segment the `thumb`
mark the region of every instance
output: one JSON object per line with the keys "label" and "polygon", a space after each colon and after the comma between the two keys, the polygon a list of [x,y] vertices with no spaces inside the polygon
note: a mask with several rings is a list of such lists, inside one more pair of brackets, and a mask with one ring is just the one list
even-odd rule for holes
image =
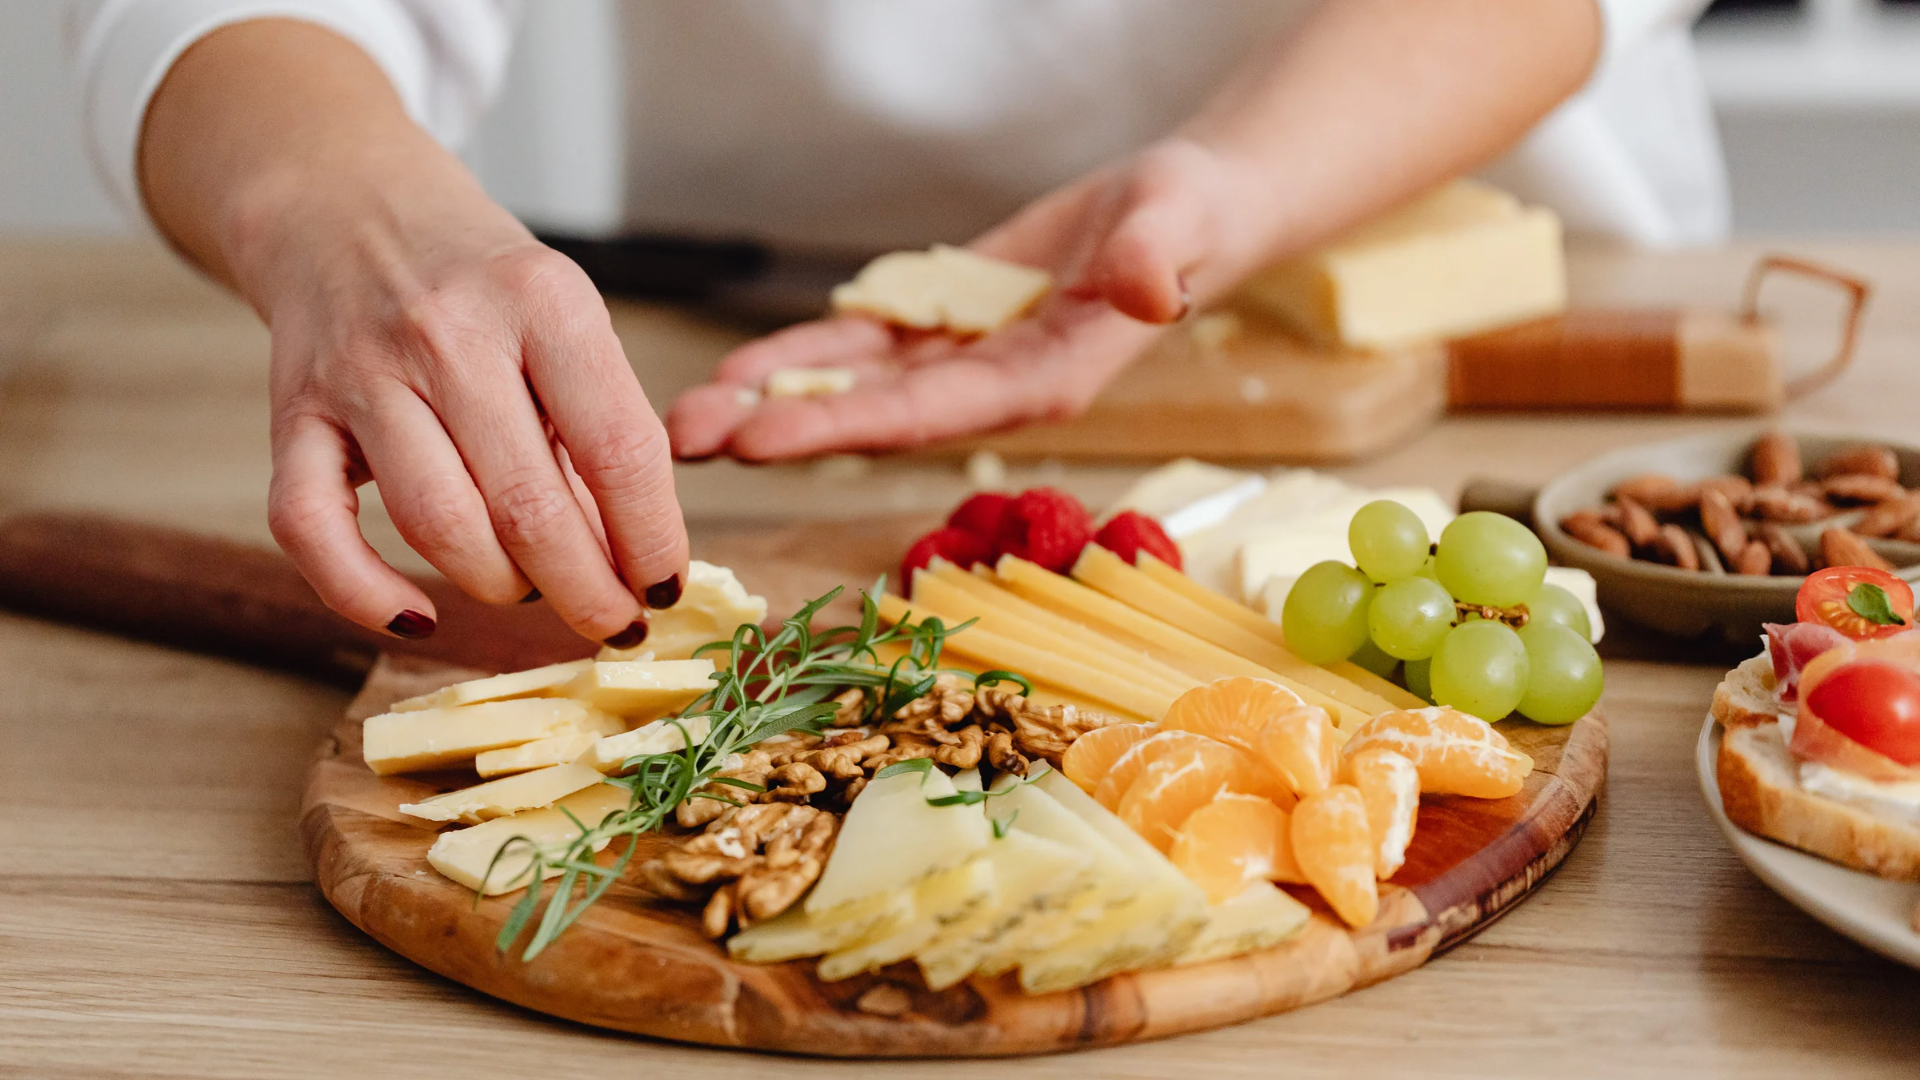
{"label": "thumb", "polygon": [[1146,323],[1173,323],[1185,315],[1192,302],[1187,278],[1213,252],[1213,215],[1208,186],[1190,162],[1148,156],[1138,164],[1126,181],[1112,225],[1096,246],[1079,291],[1097,294],[1121,313]]}

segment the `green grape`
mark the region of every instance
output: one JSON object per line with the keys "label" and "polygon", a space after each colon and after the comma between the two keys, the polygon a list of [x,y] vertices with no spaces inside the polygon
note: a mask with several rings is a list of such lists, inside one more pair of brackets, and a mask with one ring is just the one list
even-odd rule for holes
{"label": "green grape", "polygon": [[1372,641],[1387,655],[1405,660],[1417,660],[1431,657],[1454,623],[1455,605],[1447,590],[1435,582],[1418,576],[1392,582],[1378,589],[1370,606],[1368,623]]}
{"label": "green grape", "polygon": [[1431,660],[1430,681],[1434,702],[1495,722],[1513,712],[1525,693],[1529,679],[1529,659],[1527,649],[1513,629],[1500,622],[1483,620],[1464,624],[1449,631]]}
{"label": "green grape", "polygon": [[1360,508],[1351,519],[1348,531],[1349,545],[1358,568],[1375,582],[1390,582],[1415,575],[1427,558],[1431,544],[1425,525],[1417,515],[1405,506],[1391,500],[1376,500]]}
{"label": "green grape", "polygon": [[1601,660],[1587,638],[1575,629],[1561,625],[1533,620],[1518,633],[1528,656],[1530,675],[1526,691],[1519,703],[1517,711],[1542,724],[1568,724],[1587,714],[1599,700],[1604,685]]}
{"label": "green grape", "polygon": [[1394,657],[1382,651],[1371,639],[1362,643],[1358,650],[1348,658],[1351,662],[1383,678],[1392,678],[1399,661]]}
{"label": "green grape", "polygon": [[1579,634],[1583,640],[1591,640],[1591,624],[1585,605],[1569,590],[1551,583],[1542,585],[1538,594],[1527,602],[1530,614],[1530,624],[1543,623],[1563,626]]}
{"label": "green grape", "polygon": [[1367,578],[1354,568],[1330,559],[1308,568],[1293,585],[1283,606],[1282,627],[1289,649],[1311,663],[1325,665],[1347,659],[1365,642],[1368,632],[1367,611],[1373,588]]}
{"label": "green grape", "polygon": [[[1439,578],[1435,565],[1435,558],[1431,551],[1415,575],[1421,577],[1438,582]],[[1438,545],[1430,545],[1431,550]]]}
{"label": "green grape", "polygon": [[1524,603],[1541,589],[1546,567],[1546,554],[1540,540],[1520,522],[1494,512],[1478,511],[1457,516],[1443,531],[1436,555],[1436,569],[1440,583],[1455,597],[1470,604],[1508,607]]}
{"label": "green grape", "polygon": [[1406,662],[1403,669],[1403,682],[1408,691],[1429,702],[1433,700],[1430,679],[1431,659]]}

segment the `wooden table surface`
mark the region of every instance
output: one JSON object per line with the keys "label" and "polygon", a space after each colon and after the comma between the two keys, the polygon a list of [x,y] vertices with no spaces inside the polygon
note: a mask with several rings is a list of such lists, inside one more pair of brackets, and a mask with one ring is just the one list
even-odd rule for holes
{"label": "wooden table surface", "polygon": [[[1614,730],[1610,783],[1588,836],[1537,894],[1481,936],[1412,974],[1318,1007],[1213,1033],[1112,1050],[994,1063],[855,1064],[783,1059],[646,1042],[558,1022],[489,1000],[393,957],[335,914],[310,883],[294,820],[306,761],[347,695],[301,679],[0,613],[0,1075],[224,1077],[646,1075],[693,1077],[992,1074],[1005,1077],[1526,1076],[1914,1076],[1920,1073],[1920,974],[1878,959],[1800,914],[1746,872],[1707,819],[1690,756],[1719,669],[1622,658],[1611,660],[1605,706]],[[104,510],[267,543],[266,335],[247,311],[149,247],[135,244],[0,242],[0,513],[50,506]],[[681,469],[680,491],[697,536],[700,524],[944,509],[969,488],[965,471],[948,462],[838,460],[755,470],[716,462]],[[1476,474],[1536,482],[1602,449],[1752,421],[1625,417],[1454,418],[1381,459],[1337,471],[1358,482],[1430,483],[1450,493]],[[1864,272],[1880,284],[1856,369],[1837,385],[1789,406],[1789,421],[1873,435],[1912,435],[1920,385],[1920,245],[1794,245],[1790,249]],[[1753,249],[1655,255],[1583,250],[1574,261],[1574,293],[1580,302],[1732,304]],[[657,403],[739,336],[675,312],[622,305],[615,320]],[[1112,497],[1136,470],[1014,463],[1009,483],[1058,483],[1095,502]],[[1796,349],[1816,351],[1834,310],[1822,297],[1782,294]],[[365,527],[394,561],[417,568],[372,499]]]}

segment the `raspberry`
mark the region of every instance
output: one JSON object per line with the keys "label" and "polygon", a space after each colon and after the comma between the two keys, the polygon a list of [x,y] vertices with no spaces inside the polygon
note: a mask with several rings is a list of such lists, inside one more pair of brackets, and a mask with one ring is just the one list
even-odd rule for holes
{"label": "raspberry", "polygon": [[1041,487],[1022,492],[1007,508],[995,537],[994,555],[1011,554],[1035,563],[1057,573],[1067,574],[1093,533],[1091,517],[1079,501],[1072,496],[1055,488]]}
{"label": "raspberry", "polygon": [[1131,564],[1137,564],[1139,552],[1144,551],[1175,569],[1182,569],[1181,555],[1178,547],[1155,519],[1128,509],[1108,521],[1094,537],[1094,542],[1114,552]]}
{"label": "raspberry", "polygon": [[992,554],[991,547],[988,541],[967,531],[950,527],[942,527],[922,536],[910,547],[902,563],[899,588],[903,594],[911,590],[913,571],[927,567],[935,556],[962,566],[967,567],[988,561]]}
{"label": "raspberry", "polygon": [[1011,495],[995,492],[982,492],[972,496],[961,503],[947,520],[948,527],[965,531],[991,542],[998,532],[1006,511],[1015,500]]}

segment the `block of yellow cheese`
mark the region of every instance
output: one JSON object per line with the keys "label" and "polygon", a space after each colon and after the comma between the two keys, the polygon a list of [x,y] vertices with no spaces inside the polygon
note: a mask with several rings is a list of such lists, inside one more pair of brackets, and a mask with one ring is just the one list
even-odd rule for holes
{"label": "block of yellow cheese", "polygon": [[475,824],[527,810],[546,807],[572,793],[602,782],[603,778],[598,771],[581,764],[562,764],[506,777],[399,806],[401,812],[427,821]]}
{"label": "block of yellow cheese", "polygon": [[573,732],[548,737],[511,747],[481,752],[475,756],[474,767],[480,778],[489,779],[575,761],[592,748],[601,735],[590,732]]}
{"label": "block of yellow cheese", "polygon": [[1560,312],[1567,303],[1560,221],[1549,209],[1522,206],[1512,195],[1472,180],[1457,180],[1397,209],[1317,251],[1262,272],[1243,286],[1243,295],[1313,342],[1328,347],[1383,349],[1473,334]]}
{"label": "block of yellow cheese", "polygon": [[[629,808],[632,793],[622,787],[604,783],[585,788],[561,799],[552,807],[528,811],[440,834],[428,851],[428,865],[457,883],[491,896],[532,885],[530,871],[535,853],[525,844],[506,845],[517,837],[529,842],[549,857],[558,855],[583,835],[575,820],[595,828],[611,813]],[[546,877],[558,876],[559,869],[549,867]],[[606,840],[593,845],[595,852],[606,847]]]}
{"label": "block of yellow cheese", "polygon": [[945,330],[964,335],[989,333],[1023,316],[1051,288],[1052,278],[1046,271],[981,255],[965,249],[936,244],[929,251],[895,251],[872,260],[852,281],[834,287],[831,299],[835,313],[864,313],[901,326],[927,330]]}
{"label": "block of yellow cheese", "polygon": [[597,661],[577,675],[565,688],[566,696],[638,723],[652,720],[684,707],[713,687],[714,661],[703,657],[698,659],[641,661]]}
{"label": "block of yellow cheese", "polygon": [[563,687],[588,666],[592,661],[583,659],[456,683],[438,690],[394,703],[389,711],[402,712],[461,706],[489,701],[538,696],[558,696]]}
{"label": "block of yellow cheese", "polygon": [[704,716],[696,716],[681,720],[658,720],[633,730],[601,738],[584,754],[579,757],[579,762],[603,773],[615,773],[623,770],[627,761],[635,757],[679,752],[685,749],[689,738],[696,744],[704,742],[710,732],[710,719]]}
{"label": "block of yellow cheese", "polygon": [[526,698],[446,708],[437,708],[383,714],[368,718],[363,725],[363,756],[370,769],[380,775],[457,766],[471,761],[479,753],[563,734],[586,731],[602,735],[624,730],[626,725],[611,714],[580,701],[563,698]]}

